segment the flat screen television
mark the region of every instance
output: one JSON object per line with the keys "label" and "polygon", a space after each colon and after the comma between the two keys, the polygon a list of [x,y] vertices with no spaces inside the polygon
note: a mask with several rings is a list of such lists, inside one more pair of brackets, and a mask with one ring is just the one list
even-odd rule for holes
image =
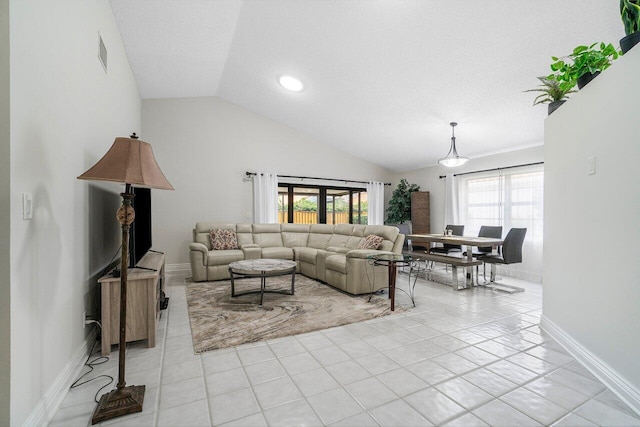
{"label": "flat screen television", "polygon": [[132,189],[135,196],[132,201],[132,205],[135,211],[135,219],[131,225],[129,247],[129,266],[133,268],[152,246],[152,227],[151,204],[151,189],[138,187],[133,187]]}

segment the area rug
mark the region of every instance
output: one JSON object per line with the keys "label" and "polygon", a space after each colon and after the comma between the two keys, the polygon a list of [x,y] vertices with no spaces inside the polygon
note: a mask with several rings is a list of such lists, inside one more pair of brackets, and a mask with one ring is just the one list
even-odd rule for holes
{"label": "area rug", "polygon": [[[186,295],[194,348],[196,354],[213,350],[349,324],[379,317],[390,313],[390,305],[387,295],[367,295],[353,296],[301,275],[295,275],[295,295],[273,294],[265,294],[263,306],[259,306],[260,294],[251,294],[231,298],[230,293],[230,281],[202,282],[198,283],[192,282],[186,284]],[[290,291],[291,281],[290,276],[267,278],[267,289],[280,289]],[[236,292],[260,289],[259,279],[242,279],[235,282]],[[402,311],[402,307],[396,307],[396,312]]]}

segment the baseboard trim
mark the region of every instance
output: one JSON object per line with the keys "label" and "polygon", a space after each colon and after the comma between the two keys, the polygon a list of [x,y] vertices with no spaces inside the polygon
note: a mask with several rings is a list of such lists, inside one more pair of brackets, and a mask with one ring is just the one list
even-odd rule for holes
{"label": "baseboard trim", "polygon": [[87,337],[74,353],[72,357],[53,382],[25,421],[24,425],[48,425],[60,406],[67,394],[72,383],[76,380],[82,369],[93,342],[96,338],[97,331],[95,327]]}
{"label": "baseboard trim", "polygon": [[511,277],[517,279],[524,280],[536,283],[542,283],[542,274],[538,273],[523,271],[517,269],[509,266],[503,265],[497,265],[497,274],[506,276]]}
{"label": "baseboard trim", "polygon": [[167,279],[167,283],[170,284],[172,280],[183,280],[191,276],[191,267],[189,263],[183,263],[179,264],[165,264],[165,274]]}
{"label": "baseboard trim", "polygon": [[615,394],[622,400],[635,412],[640,416],[640,390],[628,381],[609,365],[597,356],[592,353],[552,321],[543,315],[541,318],[540,327],[562,346],[577,360],[588,370],[602,382]]}

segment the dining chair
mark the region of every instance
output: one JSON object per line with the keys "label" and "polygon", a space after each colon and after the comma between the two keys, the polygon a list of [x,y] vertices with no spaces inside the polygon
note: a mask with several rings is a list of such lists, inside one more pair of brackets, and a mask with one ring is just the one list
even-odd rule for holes
{"label": "dining chair", "polygon": [[[443,244],[443,246],[438,246],[430,247],[428,251],[430,253],[432,253],[448,255],[452,253],[462,253],[462,245]],[[453,235],[458,236],[462,236],[464,232],[464,225],[448,225],[444,228],[447,230],[451,230]],[[448,265],[446,265],[446,269],[448,272]],[[433,269],[433,261],[431,263]]]}
{"label": "dining chair", "polygon": [[527,228],[511,228],[504,240],[501,253],[495,254],[487,254],[479,256],[478,260],[482,261],[491,265],[490,281],[486,282],[486,276],[484,277],[485,282],[481,285],[509,292],[521,292],[525,289],[496,282],[495,283],[496,269],[496,264],[513,264],[522,262],[522,250]]}
{"label": "dining chair", "polygon": [[[448,254],[451,252],[462,252],[462,245],[443,244],[443,246],[431,247],[428,252],[433,253]],[[453,235],[458,236],[462,236],[464,232],[464,225],[448,225],[444,228],[447,230],[451,230]]]}
{"label": "dining chair", "polygon": [[[478,237],[483,237],[496,238],[501,239],[503,226],[488,226],[482,225],[478,233]],[[484,255],[491,254],[493,248],[489,246],[490,247],[477,247],[472,250],[472,257],[479,257]],[[486,264],[483,263],[483,274],[486,278]],[[476,277],[479,277],[479,266],[476,266]],[[467,256],[466,250],[463,254],[463,258]],[[498,254],[500,254],[500,247],[498,247]]]}

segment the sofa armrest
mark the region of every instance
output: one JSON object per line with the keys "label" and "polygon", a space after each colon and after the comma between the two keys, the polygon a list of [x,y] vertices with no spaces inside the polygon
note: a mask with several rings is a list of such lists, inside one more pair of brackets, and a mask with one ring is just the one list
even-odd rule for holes
{"label": "sofa armrest", "polygon": [[353,249],[351,249],[344,247],[328,247],[326,250],[329,252],[333,252],[341,254],[345,254],[352,250]]}
{"label": "sofa armrest", "polygon": [[189,248],[191,253],[190,258],[193,261],[198,262],[202,265],[206,265],[206,263],[208,252],[208,248],[204,244],[196,242],[192,242],[194,243],[190,243]]}
{"label": "sofa armrest", "polygon": [[203,255],[206,256],[208,252],[208,248],[204,244],[196,242],[192,242],[194,243],[190,243],[189,247],[190,251],[197,251],[202,252]]}
{"label": "sofa armrest", "polygon": [[346,253],[346,258],[358,258],[365,259],[372,255],[377,255],[386,254],[393,255],[393,252],[389,251],[374,250],[368,249],[354,249]]}

